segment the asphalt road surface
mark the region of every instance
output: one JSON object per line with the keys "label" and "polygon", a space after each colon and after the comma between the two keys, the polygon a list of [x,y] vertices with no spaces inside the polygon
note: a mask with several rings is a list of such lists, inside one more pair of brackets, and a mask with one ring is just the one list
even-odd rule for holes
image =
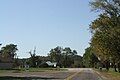
{"label": "asphalt road surface", "polygon": [[79,69],[73,68],[75,69],[70,70],[72,69],[68,69],[71,71],[76,71],[76,75],[75,73],[72,77],[68,78],[68,80],[105,80],[101,77],[103,76],[101,76],[96,72],[89,68],[77,68]]}
{"label": "asphalt road surface", "polygon": [[[68,68],[68,71],[62,71],[48,72],[28,72],[14,73],[9,72],[11,73],[7,72],[9,73],[0,73],[0,80],[1,80],[1,77],[7,77],[5,76],[10,77],[15,77],[19,78],[17,77],[24,78],[30,78],[29,80],[107,80],[105,78],[103,79],[103,76],[102,76],[98,73],[93,70],[94,69],[86,68]],[[39,78],[37,79],[31,79],[32,78]],[[23,79],[21,80],[25,80],[27,79]],[[7,80],[9,79],[4,79]]]}

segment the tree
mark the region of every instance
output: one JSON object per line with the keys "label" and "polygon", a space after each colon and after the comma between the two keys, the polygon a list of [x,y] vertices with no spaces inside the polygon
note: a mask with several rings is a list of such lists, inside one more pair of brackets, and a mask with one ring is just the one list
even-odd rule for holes
{"label": "tree", "polygon": [[85,49],[85,52],[83,56],[83,65],[86,67],[96,67],[96,66],[99,61],[97,57],[93,52],[91,47],[89,47]]}
{"label": "tree", "polygon": [[61,60],[62,57],[61,52],[62,52],[62,48],[58,46],[55,48],[50,50],[50,53],[48,55],[50,58],[52,62],[57,62],[59,66],[60,66],[62,62],[61,63],[62,58]]}
{"label": "tree", "polygon": [[91,45],[93,49],[97,56],[99,56],[103,62],[105,62],[107,70],[109,66],[110,65],[107,65],[110,60],[111,60],[111,62],[115,64],[115,62],[116,64],[118,60],[119,62],[120,56],[120,26],[119,28],[120,24],[120,1],[118,0],[95,0],[90,3],[93,9],[93,10],[102,11],[102,13],[100,14],[98,18],[91,23],[90,28],[93,34],[93,36],[91,40]]}
{"label": "tree", "polygon": [[63,54],[62,52],[63,58],[63,63],[64,67],[72,67],[73,64],[74,66],[74,59],[77,54],[77,51],[75,50],[72,51],[70,48],[71,47],[65,47],[63,50]]}
{"label": "tree", "polygon": [[[75,60],[74,59],[76,54],[77,56],[77,51],[75,50],[72,51],[69,47],[65,47],[64,49],[58,46],[58,47],[55,48],[50,50],[50,53],[48,55],[50,58],[52,62],[57,62],[60,67],[72,67],[72,65],[74,65]],[[78,58],[77,57],[77,59],[78,59]],[[76,61],[77,61],[77,60],[76,59]]]}
{"label": "tree", "polygon": [[109,16],[114,17],[118,17],[120,14],[120,0],[95,0],[90,2],[92,9],[98,11],[102,11],[103,13],[107,13]]}
{"label": "tree", "polygon": [[29,53],[31,57],[30,56],[29,60],[27,64],[31,65],[29,66],[32,67],[36,67],[36,54],[34,53],[32,54],[31,50]]}
{"label": "tree", "polygon": [[75,50],[73,50],[72,55],[77,55],[77,51]]}
{"label": "tree", "polygon": [[1,56],[6,60],[4,61],[8,61],[13,62],[14,60],[15,54],[16,56],[16,51],[18,50],[17,47],[17,45],[11,44],[7,45],[6,46],[1,48]]}
{"label": "tree", "polygon": [[74,68],[78,68],[83,67],[83,61],[81,56],[79,55],[74,55],[74,57],[72,57],[72,58],[74,62],[74,63],[70,65]]}
{"label": "tree", "polygon": [[29,53],[31,57],[28,59],[27,64],[29,64],[31,68],[32,67],[38,67],[41,62],[42,61],[38,58],[40,57],[36,55],[36,46],[33,51],[33,54],[31,50]]}

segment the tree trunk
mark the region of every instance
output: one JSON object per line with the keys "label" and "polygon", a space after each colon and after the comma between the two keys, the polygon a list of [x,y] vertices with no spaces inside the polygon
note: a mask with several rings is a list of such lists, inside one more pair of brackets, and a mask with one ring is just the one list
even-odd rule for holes
{"label": "tree trunk", "polygon": [[118,63],[118,71],[120,74],[120,60]]}
{"label": "tree trunk", "polygon": [[117,72],[117,66],[115,62],[114,67],[115,72]]}
{"label": "tree trunk", "polygon": [[109,61],[105,61],[105,66],[107,71],[109,71],[110,65]]}

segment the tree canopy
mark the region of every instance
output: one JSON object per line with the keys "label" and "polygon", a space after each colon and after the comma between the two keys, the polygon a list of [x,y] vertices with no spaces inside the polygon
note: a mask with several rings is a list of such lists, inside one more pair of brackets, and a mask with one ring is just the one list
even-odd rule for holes
{"label": "tree canopy", "polygon": [[16,54],[17,49],[18,51],[17,46],[18,45],[10,44],[9,45],[5,45],[7,46],[1,48],[1,56],[5,58],[7,58],[14,59],[14,58]]}
{"label": "tree canopy", "polygon": [[75,50],[71,50],[71,48],[69,47],[61,48],[63,47],[58,46],[55,48],[50,50],[50,53],[48,55],[50,58],[52,62],[57,62],[60,67],[78,67],[82,66],[82,57],[77,55],[77,51]]}
{"label": "tree canopy", "polygon": [[100,57],[102,61],[106,61],[107,59],[107,61],[111,60],[111,62],[116,63],[119,61],[120,57],[120,0],[95,0],[91,2],[90,3],[92,7],[92,10],[101,11],[100,14],[97,19],[95,19],[92,23],[91,22],[90,29],[93,35],[91,41],[91,46],[95,54]]}

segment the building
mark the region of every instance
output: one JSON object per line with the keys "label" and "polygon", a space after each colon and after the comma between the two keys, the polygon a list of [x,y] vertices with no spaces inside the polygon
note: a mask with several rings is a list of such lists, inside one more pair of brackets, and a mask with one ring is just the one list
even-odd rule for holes
{"label": "building", "polygon": [[47,62],[43,62],[38,66],[41,67],[45,67],[43,68],[48,67],[57,67],[57,63],[55,62],[45,61]]}
{"label": "building", "polygon": [[48,66],[58,67],[57,66],[57,62],[53,62],[47,61],[46,64],[47,62]]}

